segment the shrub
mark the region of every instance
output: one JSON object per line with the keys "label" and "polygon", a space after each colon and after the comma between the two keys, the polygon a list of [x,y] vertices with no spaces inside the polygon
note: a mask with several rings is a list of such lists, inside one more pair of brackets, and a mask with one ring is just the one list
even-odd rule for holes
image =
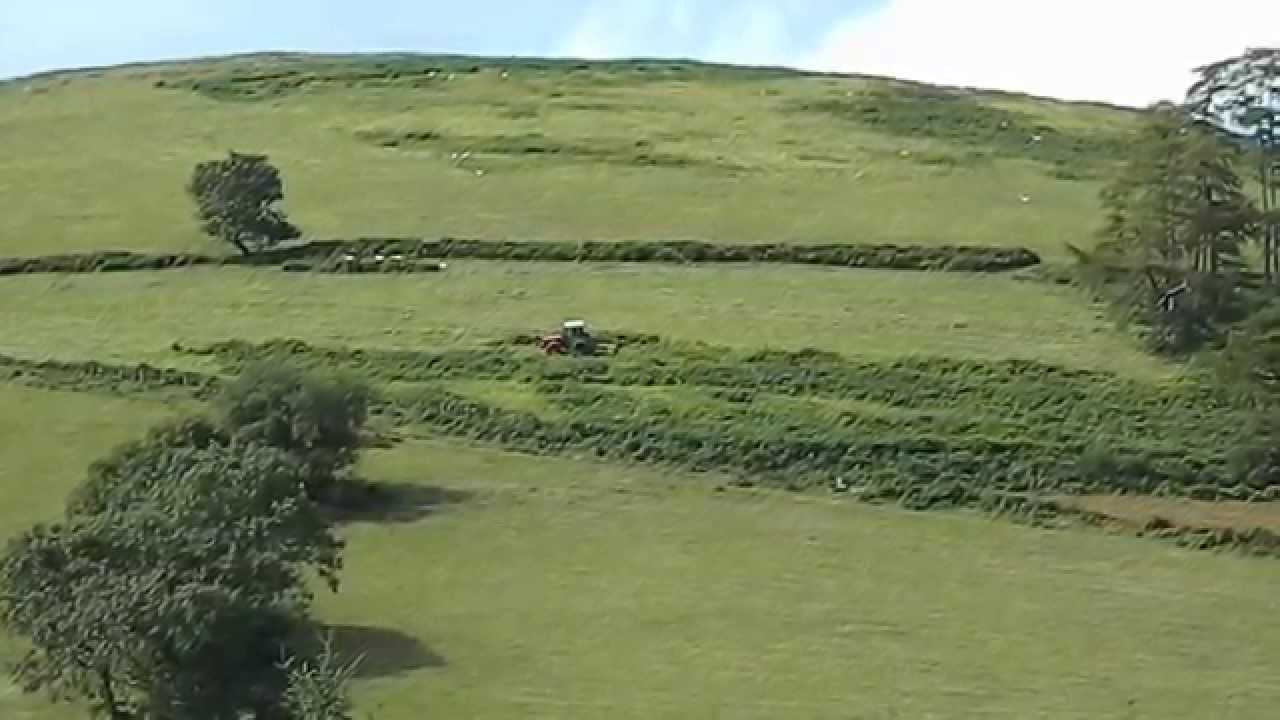
{"label": "shrub", "polygon": [[323,500],[354,463],[361,440],[361,431],[367,418],[370,393],[366,386],[344,375],[304,370],[277,356],[249,363],[238,378],[227,386],[217,400],[226,429],[236,440],[279,448],[294,457],[301,467],[309,495],[313,500]]}

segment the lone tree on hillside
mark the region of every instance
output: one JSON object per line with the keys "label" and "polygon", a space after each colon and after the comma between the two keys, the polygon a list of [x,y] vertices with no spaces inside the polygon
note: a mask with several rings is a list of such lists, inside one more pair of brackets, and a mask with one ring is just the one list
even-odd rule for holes
{"label": "lone tree on hillside", "polygon": [[275,205],[283,199],[283,183],[278,169],[269,162],[267,156],[240,154],[232,151],[226,159],[199,163],[195,169],[187,191],[197,205],[197,217],[204,232],[232,244],[244,255],[266,249],[300,236],[300,232]]}

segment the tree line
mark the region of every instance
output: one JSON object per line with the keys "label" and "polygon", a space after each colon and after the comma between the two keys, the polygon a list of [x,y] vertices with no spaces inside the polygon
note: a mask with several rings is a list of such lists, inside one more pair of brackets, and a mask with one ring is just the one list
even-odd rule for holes
{"label": "tree line", "polygon": [[1254,49],[1198,69],[1199,77],[1181,104],[1163,103],[1148,109],[1121,171],[1103,190],[1104,225],[1099,243],[1089,251],[1073,248],[1088,279],[1108,297],[1125,320],[1136,321],[1147,330],[1152,346],[1162,352],[1183,353],[1223,344],[1246,318],[1270,304],[1280,281],[1280,117],[1280,49]]}
{"label": "tree line", "polygon": [[275,360],[256,363],[222,391],[214,418],[188,417],[165,423],[92,464],[57,522],[38,524],[11,541],[0,557],[0,627],[25,640],[28,648],[12,671],[23,690],[86,703],[95,715],[117,720],[351,720],[346,688],[355,669],[327,642],[310,638],[311,582],[337,591],[344,544],[334,531],[335,506],[342,500],[341,487],[357,482],[351,471],[358,456],[370,394],[362,384],[341,376],[309,373]]}

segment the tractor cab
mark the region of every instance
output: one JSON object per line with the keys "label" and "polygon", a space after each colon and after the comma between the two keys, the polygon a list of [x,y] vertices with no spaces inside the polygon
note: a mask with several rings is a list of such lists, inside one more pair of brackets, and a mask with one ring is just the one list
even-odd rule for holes
{"label": "tractor cab", "polygon": [[559,333],[542,337],[539,343],[540,347],[548,354],[595,355],[597,348],[597,341],[588,331],[585,321],[579,320],[570,320],[564,322]]}

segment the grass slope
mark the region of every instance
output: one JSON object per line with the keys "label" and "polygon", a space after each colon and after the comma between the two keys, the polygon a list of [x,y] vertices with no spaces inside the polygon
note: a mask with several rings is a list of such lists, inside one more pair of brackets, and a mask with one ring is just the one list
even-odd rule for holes
{"label": "grass slope", "polygon": [[[440,717],[526,718],[849,717],[1268,718],[1280,696],[1269,653],[1280,639],[1275,628],[1275,563],[1178,552],[1156,544],[1101,535],[1038,531],[964,515],[916,515],[831,501],[814,496],[712,491],[717,480],[504,453],[423,438],[369,456],[364,472],[420,501],[397,518],[368,518],[343,530],[350,541],[343,590],[321,597],[319,611],[348,651],[370,653],[356,692],[359,709],[381,720]],[[0,423],[0,445],[25,449],[2,458],[0,534],[9,535],[36,520],[51,517],[89,459],[172,410],[164,405],[0,387],[0,418],[23,418]],[[69,720],[83,715],[77,707],[48,705],[0,683],[0,716],[30,720]],[[0,658],[17,649],[0,643]]]}
{"label": "grass slope", "polygon": [[6,352],[35,357],[172,362],[171,343],[198,344],[237,338],[253,341],[292,336],[317,343],[412,349],[455,344],[552,329],[566,316],[582,315],[599,328],[640,332],[741,347],[819,348],[879,359],[921,354],[986,359],[1018,357],[1068,366],[1112,370],[1136,377],[1157,378],[1172,374],[1172,368],[1141,353],[1134,342],[1115,330],[1074,291],[1007,277],[754,266],[706,268],[459,262],[444,273],[421,276],[320,276],[288,274],[273,270],[209,269],[73,276],[18,276],[0,280],[0,346]]}
{"label": "grass slope", "polygon": [[[290,212],[312,235],[414,234],[556,239],[703,238],[729,242],[800,241],[1025,245],[1051,256],[1091,233],[1099,173],[1111,161],[1133,114],[1118,110],[863,79],[693,65],[530,63],[457,59],[331,59],[306,58],[240,59],[47,76],[0,85],[0,255],[103,249],[211,249],[196,231],[183,187],[194,164],[232,149],[269,153],[285,171]],[[450,157],[471,152],[465,163]]]}

